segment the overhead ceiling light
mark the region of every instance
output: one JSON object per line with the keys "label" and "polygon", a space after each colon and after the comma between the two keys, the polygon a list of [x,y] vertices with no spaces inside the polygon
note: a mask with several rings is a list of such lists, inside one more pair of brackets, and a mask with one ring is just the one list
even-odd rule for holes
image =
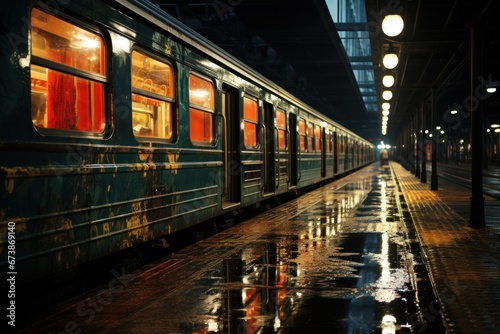
{"label": "overhead ceiling light", "polygon": [[489,87],[485,90],[489,93],[492,93],[496,92],[497,88],[496,90],[496,87]]}
{"label": "overhead ceiling light", "polygon": [[384,92],[383,90],[382,96],[384,100],[390,100],[393,96],[392,92],[389,90],[385,90]]}
{"label": "overhead ceiling light", "polygon": [[457,114],[457,110],[454,110],[454,109],[449,112],[452,114]]}
{"label": "overhead ceiling light", "polygon": [[404,22],[401,16],[397,14],[392,14],[394,15],[386,15],[383,20],[382,23],[382,29],[385,34],[390,37],[394,37],[400,34],[402,31],[404,27]]}
{"label": "overhead ceiling light", "polygon": [[382,103],[382,109],[385,110],[389,110],[390,108],[390,103],[386,102]]}
{"label": "overhead ceiling light", "polygon": [[394,84],[395,80],[394,76],[390,75],[385,75],[382,80],[383,85],[386,87],[392,87]]}
{"label": "overhead ceiling light", "polygon": [[387,53],[383,58],[383,65],[388,69],[392,69],[396,67],[398,63],[398,56],[394,53]]}
{"label": "overhead ceiling light", "polygon": [[382,110],[382,115],[385,116],[389,116],[390,112],[389,110],[385,109],[386,110]]}

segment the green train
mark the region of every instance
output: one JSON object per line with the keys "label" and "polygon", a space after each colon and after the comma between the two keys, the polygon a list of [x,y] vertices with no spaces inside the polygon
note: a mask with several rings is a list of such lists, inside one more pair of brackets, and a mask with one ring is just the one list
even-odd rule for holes
{"label": "green train", "polygon": [[145,0],[57,0],[41,1],[18,0],[5,3],[2,8],[0,111],[0,248],[2,273],[16,272],[19,285],[40,279],[141,244],[152,244],[161,237],[242,208],[255,206],[266,199],[334,178],[373,162],[375,149],[372,144],[314,110]]}

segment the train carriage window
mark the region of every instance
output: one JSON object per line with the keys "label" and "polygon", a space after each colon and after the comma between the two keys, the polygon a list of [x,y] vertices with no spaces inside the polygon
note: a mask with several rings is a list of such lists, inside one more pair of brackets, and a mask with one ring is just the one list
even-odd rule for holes
{"label": "train carriage window", "polygon": [[202,144],[206,145],[214,142],[215,124],[214,120],[215,110],[215,95],[213,83],[194,74],[190,74],[189,85],[190,113],[190,139],[195,144]]}
{"label": "train carriage window", "polygon": [[299,128],[300,146],[300,151],[305,152],[306,150],[306,123],[304,119],[300,119],[299,122]]}
{"label": "train carriage window", "polygon": [[314,137],[315,149],[317,152],[321,152],[322,150],[321,130],[321,127],[317,125],[315,125],[314,128]]}
{"label": "train carriage window", "polygon": [[314,128],[312,123],[308,123],[307,130],[307,149],[309,152],[313,152],[314,148],[313,144],[314,140]]}
{"label": "train carriage window", "polygon": [[175,83],[172,65],[165,61],[161,61],[138,51],[134,50],[132,54],[132,126],[135,137],[151,137],[165,139],[173,142],[174,136],[174,101]]}
{"label": "train carriage window", "polygon": [[286,115],[285,111],[277,110],[276,115],[276,126],[278,130],[278,141],[277,145],[280,150],[286,150],[287,148],[287,128],[286,119]]}
{"label": "train carriage window", "polygon": [[244,141],[245,147],[250,148],[257,148],[258,146],[257,134],[258,126],[258,104],[256,100],[244,96]]}
{"label": "train carriage window", "polygon": [[105,115],[105,85],[107,81],[106,46],[102,37],[98,34],[41,10],[33,7],[31,14],[31,63],[30,67],[31,85],[31,111],[33,124],[39,131],[66,130],[89,134],[103,134],[109,120]]}
{"label": "train carriage window", "polygon": [[327,133],[326,138],[327,142],[326,144],[328,153],[332,153],[333,151],[333,135],[332,131],[327,131]]}

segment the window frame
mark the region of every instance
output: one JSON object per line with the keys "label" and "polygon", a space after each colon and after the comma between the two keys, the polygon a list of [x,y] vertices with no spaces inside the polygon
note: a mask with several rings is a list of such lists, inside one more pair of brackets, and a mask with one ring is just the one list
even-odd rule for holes
{"label": "window frame", "polygon": [[[207,147],[215,147],[217,143],[218,135],[217,126],[218,128],[217,119],[217,105],[216,101],[217,97],[217,88],[213,78],[196,71],[190,70],[188,74],[188,85],[187,89],[188,93],[188,110],[189,138],[191,143],[196,146]],[[196,104],[191,104],[191,89],[190,85],[191,81],[191,76],[195,76],[200,79],[210,83],[212,88],[213,109]],[[193,141],[191,136],[192,132],[191,123],[191,111],[193,110],[207,114],[211,116],[211,132],[212,132],[210,141]]]}
{"label": "window frame", "polygon": [[[81,93],[81,88],[76,87],[78,84],[77,80],[82,80],[93,85],[97,84],[102,85],[102,89],[96,94],[101,95],[102,101],[102,114],[97,115],[102,119],[103,123],[99,131],[71,129],[52,127],[44,127],[36,125],[34,121],[32,105],[30,109],[32,125],[37,132],[44,136],[59,137],[80,137],[102,139],[107,135],[111,134],[113,125],[113,116],[111,113],[109,94],[110,73],[111,61],[110,63],[111,44],[104,32],[96,25],[67,14],[60,12],[56,14],[46,10],[39,6],[35,5],[30,7],[29,14],[29,25],[28,30],[30,38],[29,48],[30,60],[29,73],[30,83],[30,100],[33,104],[33,95],[34,91],[33,82],[33,75],[34,67],[45,69],[49,76],[49,70],[68,77],[72,78],[75,86],[75,94]],[[46,15],[53,17],[79,29],[83,30],[90,34],[97,36],[100,40],[102,48],[101,52],[102,56],[99,65],[103,67],[102,74],[84,70],[72,65],[63,63],[38,55],[34,55],[34,38],[35,30],[39,30],[47,31],[35,26],[33,22],[33,10],[37,10]],[[92,109],[97,106],[93,104],[88,106],[89,119],[95,118],[97,114],[93,113]],[[87,94],[93,98],[97,97],[91,88]],[[47,87],[46,94],[49,94],[47,77]],[[78,95],[75,99],[75,103],[79,102]],[[76,123],[80,114],[75,115]],[[45,112],[48,113],[48,106],[47,108]],[[61,34],[57,36],[62,38]]]}
{"label": "window frame", "polygon": [[[299,148],[300,152],[307,152],[307,142],[308,144],[307,137],[307,122],[305,118],[299,118],[298,122],[299,142]],[[301,124],[303,124],[303,128],[301,128]]]}
{"label": "window frame", "polygon": [[[242,97],[243,111],[242,109],[243,135],[243,144],[246,149],[250,149],[257,150],[260,148],[260,142],[259,129],[260,119],[259,121],[260,115],[260,106],[258,98],[251,95],[245,95]],[[256,107],[256,118],[255,120],[245,117],[245,99],[254,102]],[[246,127],[244,125],[249,124],[255,127],[255,146],[248,146],[246,142],[246,135],[245,131]]]}
{"label": "window frame", "polygon": [[[139,142],[151,142],[174,143],[177,141],[178,137],[177,95],[178,91],[177,72],[173,61],[167,57],[155,53],[145,48],[138,46],[133,46],[130,52],[130,74],[131,83],[130,87],[131,97],[131,105],[133,108],[133,96],[134,94],[142,98],[150,99],[159,101],[168,105],[170,105],[171,111],[171,137],[151,136],[143,136],[134,134],[134,138]],[[134,51],[142,55],[169,66],[172,73],[172,80],[173,86],[172,91],[172,96],[163,95],[159,93],[136,87],[133,84],[133,64],[132,66]],[[134,127],[133,122],[133,117],[134,111],[132,107],[131,111],[132,115],[132,121],[131,126]]]}
{"label": "window frame", "polygon": [[[279,150],[288,151],[288,124],[287,119],[288,119],[286,111],[278,108],[275,113],[276,121],[276,127],[278,131],[277,137],[278,136],[276,145]],[[284,127],[281,127],[281,125],[278,121],[278,114],[283,114],[284,123]],[[283,135],[284,143],[284,147],[280,146],[280,133],[284,134]]]}
{"label": "window frame", "polygon": [[322,152],[322,128],[320,125],[316,124],[314,124],[314,151],[317,152]]}
{"label": "window frame", "polygon": [[326,138],[327,144],[326,142],[327,149],[327,153],[333,153],[333,134],[332,130],[328,129],[326,129]]}
{"label": "window frame", "polygon": [[308,121],[307,123],[306,121],[307,137],[307,152],[314,152],[315,147],[314,140],[314,126],[313,122]]}

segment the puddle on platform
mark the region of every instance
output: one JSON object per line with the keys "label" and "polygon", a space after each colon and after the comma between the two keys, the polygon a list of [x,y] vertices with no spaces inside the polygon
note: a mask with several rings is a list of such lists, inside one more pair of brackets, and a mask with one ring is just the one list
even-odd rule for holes
{"label": "puddle on platform", "polygon": [[289,221],[289,228],[285,231],[282,226],[250,244],[239,253],[224,260],[206,272],[203,278],[195,282],[198,288],[204,291],[205,299],[197,296],[198,321],[180,326],[183,332],[214,333],[394,333],[407,333],[420,326],[411,279],[413,259],[406,242],[403,223],[398,219],[394,187],[390,175],[382,173],[356,183],[350,183],[325,195],[322,200]]}

